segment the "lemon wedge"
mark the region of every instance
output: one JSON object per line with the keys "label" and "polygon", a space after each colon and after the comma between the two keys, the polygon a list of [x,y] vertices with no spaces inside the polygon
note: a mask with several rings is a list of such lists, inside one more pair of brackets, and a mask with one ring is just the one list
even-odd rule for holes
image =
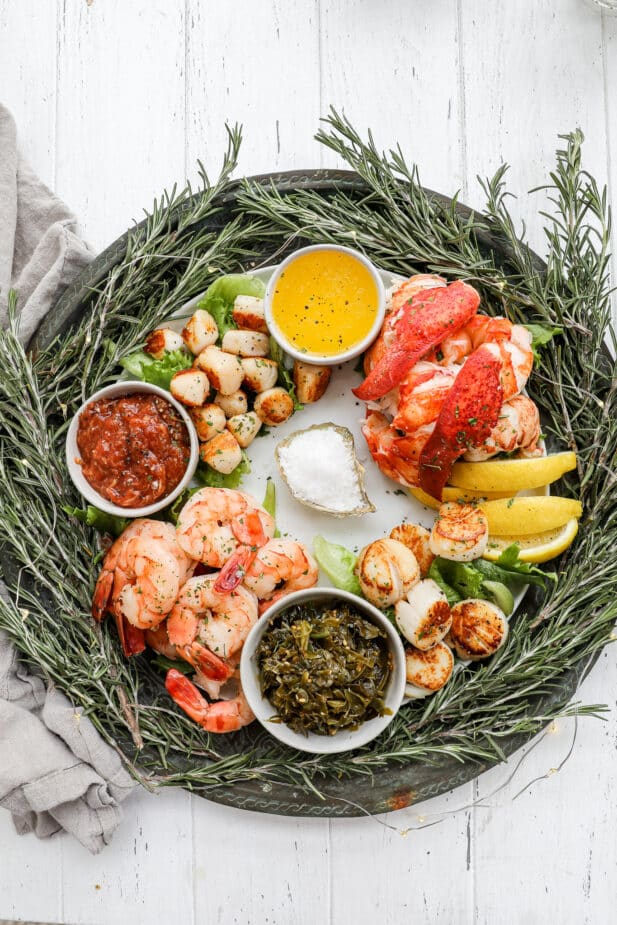
{"label": "lemon wedge", "polygon": [[485,514],[488,522],[489,536],[524,536],[554,530],[562,527],[572,519],[579,519],[582,514],[582,504],[579,500],[557,496],[519,496],[507,499],[499,499],[479,502],[479,506]]}
{"label": "lemon wedge", "polygon": [[535,488],[546,485],[560,478],[566,472],[576,468],[576,455],[572,452],[562,452],[542,457],[519,459],[488,460],[480,462],[460,462],[453,465],[449,480],[451,485],[458,487],[482,492],[507,491],[511,496],[520,490]]}
{"label": "lemon wedge", "polygon": [[497,491],[493,492],[468,490],[449,486],[445,486],[443,490],[443,500],[439,501],[428,494],[418,487],[410,487],[407,489],[409,493],[425,506],[437,510],[443,502],[450,501],[473,503],[480,499],[489,500],[508,498],[512,497],[513,493],[509,491]]}
{"label": "lemon wedge", "polygon": [[571,545],[578,532],[578,521],[573,518],[562,527],[547,531],[523,536],[499,536],[491,537],[483,558],[492,561],[496,561],[504,550],[513,543],[519,543],[519,559],[524,562],[537,563],[543,563],[561,554]]}

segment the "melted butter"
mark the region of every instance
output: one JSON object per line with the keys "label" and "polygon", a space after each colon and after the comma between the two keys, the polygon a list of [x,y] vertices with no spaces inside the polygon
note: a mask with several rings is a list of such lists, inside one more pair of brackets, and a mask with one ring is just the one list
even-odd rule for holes
{"label": "melted butter", "polygon": [[272,316],[281,332],[297,349],[308,353],[333,356],[348,350],[368,335],[375,319],[378,307],[378,290],[370,271],[353,255],[338,251],[322,250],[303,254],[289,264],[279,278],[272,299]]}

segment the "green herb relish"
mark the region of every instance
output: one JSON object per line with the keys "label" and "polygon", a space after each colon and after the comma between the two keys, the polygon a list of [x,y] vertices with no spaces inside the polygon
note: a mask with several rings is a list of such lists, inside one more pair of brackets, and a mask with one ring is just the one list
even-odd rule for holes
{"label": "green herb relish", "polygon": [[345,602],[332,601],[320,604],[308,603],[292,605],[277,616],[263,636],[256,650],[262,696],[267,697],[277,711],[276,719],[286,724],[296,733],[330,735],[344,729],[355,730],[366,720],[392,712],[385,705],[386,689],[392,673],[393,663],[385,631],[362,616],[356,609]]}

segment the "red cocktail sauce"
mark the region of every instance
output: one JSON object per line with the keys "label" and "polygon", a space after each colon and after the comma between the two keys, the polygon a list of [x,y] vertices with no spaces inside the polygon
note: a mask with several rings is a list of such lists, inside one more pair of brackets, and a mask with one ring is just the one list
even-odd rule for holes
{"label": "red cocktail sauce", "polygon": [[190,441],[186,426],[173,406],[162,397],[144,393],[132,393],[109,399],[100,399],[89,404],[80,415],[77,434],[77,442],[83,474],[89,484],[107,500],[123,508],[146,507],[171,493],[181,480],[186,470],[190,454]]}

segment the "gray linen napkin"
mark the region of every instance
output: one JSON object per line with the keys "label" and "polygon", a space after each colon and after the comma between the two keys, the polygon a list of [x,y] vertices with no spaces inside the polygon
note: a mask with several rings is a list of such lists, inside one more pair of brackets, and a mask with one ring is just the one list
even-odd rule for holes
{"label": "gray linen napkin", "polygon": [[[135,786],[115,751],[104,742],[88,718],[59,691],[47,684],[22,662],[5,633],[0,630],[0,805],[11,811],[18,833],[33,831],[43,838],[65,829],[95,854],[108,843],[121,818],[120,803]],[[20,338],[26,344],[38,325],[73,277],[93,259],[94,254],[78,236],[75,216],[37,178],[18,153],[14,121],[6,109],[0,104],[0,327],[5,326],[8,289],[17,289],[20,309]],[[6,595],[6,590],[0,581],[0,593]]]}

